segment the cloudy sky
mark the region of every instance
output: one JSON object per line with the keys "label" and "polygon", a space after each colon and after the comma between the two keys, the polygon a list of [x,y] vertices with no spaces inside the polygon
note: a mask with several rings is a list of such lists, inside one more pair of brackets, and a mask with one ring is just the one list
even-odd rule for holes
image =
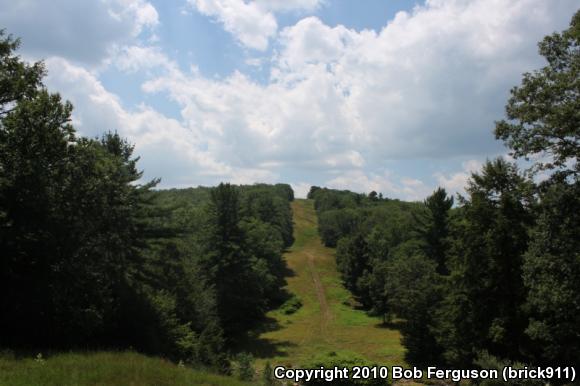
{"label": "cloudy sky", "polygon": [[510,87],[519,84],[522,73],[544,65],[537,53],[537,42],[546,34],[565,29],[578,6],[578,0],[69,0],[0,0],[0,27],[22,38],[21,56],[29,60],[44,59],[49,73],[44,84],[71,101],[75,105],[74,124],[82,135],[95,136],[114,129],[134,143],[146,178],[162,177],[161,187],[212,185],[224,180],[236,183],[290,182],[300,196],[313,184],[363,192],[378,191],[389,197],[421,200],[440,184],[453,192],[460,191],[467,176],[487,159],[507,152],[493,136],[494,121],[502,118]]}

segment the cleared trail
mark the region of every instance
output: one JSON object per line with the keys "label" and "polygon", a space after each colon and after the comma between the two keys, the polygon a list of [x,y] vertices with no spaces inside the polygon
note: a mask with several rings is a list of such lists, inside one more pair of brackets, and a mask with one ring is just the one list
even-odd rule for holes
{"label": "cleared trail", "polygon": [[321,316],[321,327],[324,328],[332,317],[332,315],[326,298],[326,294],[319,274],[316,268],[314,256],[310,252],[305,252],[308,257],[308,263],[310,274],[312,278],[316,292],[320,308]]}
{"label": "cleared trail", "polygon": [[295,243],[285,255],[290,274],[287,278],[287,290],[302,299],[303,306],[294,314],[286,315],[277,310],[270,312],[263,326],[242,343],[241,349],[253,353],[259,367],[266,361],[276,364],[299,366],[315,355],[326,352],[347,351],[354,352],[376,363],[389,365],[404,364],[403,358],[404,350],[401,345],[399,331],[383,327],[379,318],[369,317],[365,312],[352,308],[353,302],[350,293],[342,286],[335,262],[335,249],[323,247],[318,235],[316,214],[311,200],[295,200],[292,204],[294,223],[294,231]]}

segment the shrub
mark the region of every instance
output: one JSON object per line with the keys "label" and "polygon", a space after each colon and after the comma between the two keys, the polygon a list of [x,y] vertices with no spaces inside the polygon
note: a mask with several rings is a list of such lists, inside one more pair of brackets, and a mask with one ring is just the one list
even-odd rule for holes
{"label": "shrub", "polygon": [[289,315],[294,313],[301,308],[303,304],[301,300],[298,296],[294,295],[284,303],[280,308],[281,312],[284,314]]}

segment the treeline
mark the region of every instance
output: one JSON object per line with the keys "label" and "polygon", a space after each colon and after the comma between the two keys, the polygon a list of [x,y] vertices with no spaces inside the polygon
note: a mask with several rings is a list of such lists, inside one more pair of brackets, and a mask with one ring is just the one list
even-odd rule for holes
{"label": "treeline", "polygon": [[222,183],[218,187],[160,191],[153,190],[159,180],[143,183],[132,146],[117,134],[109,132],[98,138],[86,138],[78,135],[71,123],[72,105],[44,88],[42,81],[45,71],[42,63],[28,64],[15,54],[20,41],[0,32],[0,348],[53,350],[127,348],[227,370],[228,364],[227,342],[243,333],[273,305],[283,300],[284,270],[282,251],[292,243],[292,222],[290,204],[294,193],[288,184],[237,186]]}
{"label": "treeline", "polygon": [[[308,196],[316,201],[321,237],[326,245],[337,246],[337,263],[345,284],[368,310],[401,327],[408,363],[420,366],[435,365],[462,368],[477,366],[491,368],[514,363],[542,366],[580,366],[580,167],[578,160],[580,152],[580,19],[579,11],[574,17],[568,30],[548,36],[540,44],[540,52],[547,60],[547,67],[525,75],[521,85],[513,89],[506,109],[507,119],[496,123],[495,135],[506,142],[514,157],[535,160],[529,170],[520,171],[516,164],[502,158],[487,161],[480,171],[471,175],[464,196],[458,196],[457,203],[442,189],[438,189],[422,203],[406,203],[380,198],[375,193],[364,195],[313,187]],[[543,171],[543,178],[533,178]]]}

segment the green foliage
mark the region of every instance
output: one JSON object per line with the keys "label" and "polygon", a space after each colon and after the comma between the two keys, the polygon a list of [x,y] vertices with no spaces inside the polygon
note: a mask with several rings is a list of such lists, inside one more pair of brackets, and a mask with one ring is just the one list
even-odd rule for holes
{"label": "green foliage", "polygon": [[41,61],[30,65],[24,62],[14,53],[20,47],[20,39],[15,39],[10,35],[7,36],[5,30],[0,30],[0,117],[4,116],[14,108],[13,104],[26,99],[30,99],[36,96],[38,90],[42,85],[41,80],[45,73],[44,65]]}
{"label": "green foliage", "polygon": [[524,257],[523,268],[523,280],[528,291],[526,305],[531,313],[526,333],[533,341],[529,349],[531,358],[536,363],[547,365],[549,363],[567,363],[571,365],[580,366],[580,338],[577,333],[580,325],[580,313],[574,310],[580,309],[580,225],[580,183],[570,184],[556,183],[546,188],[542,193],[540,201],[539,216],[535,226],[532,230],[530,246]]}
{"label": "green foliage", "polygon": [[303,304],[301,300],[298,296],[294,295],[292,295],[289,299],[284,302],[279,308],[279,309],[283,314],[288,315],[294,314],[296,312],[301,308]]}
{"label": "green foliage", "polygon": [[385,283],[383,297],[387,302],[389,310],[405,321],[401,325],[402,341],[406,349],[406,360],[410,363],[422,367],[432,366],[441,362],[441,348],[437,342],[434,321],[434,315],[440,303],[441,293],[441,277],[436,273],[436,263],[417,252],[413,254],[396,256],[386,264],[385,277]]}
{"label": "green foliage", "polygon": [[312,187],[307,197],[315,200],[315,209],[319,214],[326,211],[334,209],[354,208],[360,206],[365,201],[365,197],[363,194],[359,194],[348,191],[341,191],[324,188],[320,188]]}
{"label": "green foliage", "polygon": [[248,353],[239,353],[236,357],[237,368],[238,378],[244,381],[249,381],[253,380],[255,373],[255,369],[254,371],[253,364],[254,360],[252,355]]}
{"label": "green foliage", "polygon": [[[514,362],[509,360],[502,360],[489,354],[486,350],[478,353],[474,364],[482,369],[493,369],[498,371],[498,374],[501,374],[504,368],[509,366],[515,369],[522,369],[526,367],[531,368],[532,366],[518,362]],[[511,385],[526,386],[539,386],[545,384],[543,380],[530,380],[526,379],[518,380],[510,380],[508,384],[501,379],[490,379],[481,381],[480,384],[484,386],[502,386],[507,384]]]}
{"label": "green foliage", "polygon": [[496,138],[501,139],[512,149],[512,156],[521,157],[549,156],[549,161],[536,161],[538,169],[554,169],[576,174],[580,173],[580,165],[577,161],[580,156],[580,67],[580,10],[573,16],[569,30],[547,36],[539,44],[539,53],[547,60],[548,65],[532,73],[525,73],[521,85],[513,88],[506,109],[508,120],[497,122],[495,132]]}
{"label": "green foliage", "polygon": [[445,349],[445,359],[453,365],[469,365],[477,351],[486,350],[493,355],[501,355],[511,358],[519,358],[522,339],[526,321],[522,308],[525,293],[522,281],[522,258],[527,248],[529,228],[532,224],[531,207],[533,200],[530,194],[530,182],[519,175],[515,166],[501,159],[486,162],[480,175],[474,173],[467,189],[470,198],[462,200],[462,218],[454,231],[454,242],[452,248],[452,271],[449,283],[449,289],[441,315],[444,321],[440,327],[440,342]]}
{"label": "green foliage", "polygon": [[453,205],[453,197],[448,198],[445,189],[439,188],[424,201],[425,210],[415,219],[418,224],[417,231],[425,243],[424,250],[425,254],[437,264],[437,272],[442,275],[447,275],[448,271],[446,257],[448,247],[449,221],[449,214],[450,210]]}
{"label": "green foliage", "polygon": [[333,209],[322,212],[319,216],[319,233],[326,247],[336,247],[338,240],[342,237],[352,233],[358,228],[360,220],[359,212],[354,209]]}
{"label": "green foliage", "polygon": [[283,241],[285,247],[289,247],[293,242],[293,227],[291,213],[290,203],[293,199],[293,194],[289,185],[279,184],[272,186],[261,184],[256,185],[241,187],[242,200],[241,209],[243,217],[252,217],[269,225],[279,234]]}
{"label": "green foliage", "polygon": [[366,272],[371,270],[370,261],[370,254],[367,241],[363,234],[357,233],[350,237],[344,237],[339,240],[336,254],[337,258],[337,266],[341,274],[345,287],[355,294],[360,297],[362,292],[358,285],[358,281]]}
{"label": "green foliage", "polygon": [[274,386],[275,384],[274,373],[271,365],[270,362],[266,362],[262,375],[262,385],[265,386]]}

